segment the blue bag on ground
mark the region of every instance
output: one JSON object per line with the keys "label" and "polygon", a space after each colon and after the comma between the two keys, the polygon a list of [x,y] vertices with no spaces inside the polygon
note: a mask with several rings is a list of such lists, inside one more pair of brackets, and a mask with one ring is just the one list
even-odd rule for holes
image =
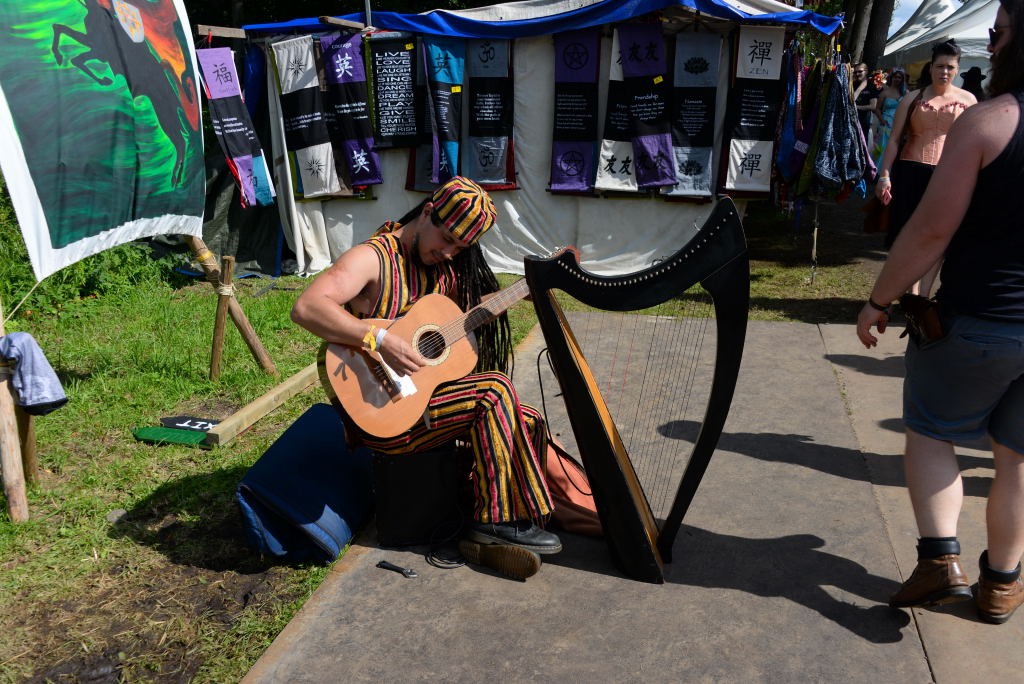
{"label": "blue bag on ground", "polygon": [[344,426],[335,409],[327,404],[315,404],[283,433],[249,470],[238,485],[236,493],[249,546],[262,554],[283,560],[327,562],[335,560],[352,538],[368,521],[373,507],[372,478],[372,452],[365,448],[348,449]]}

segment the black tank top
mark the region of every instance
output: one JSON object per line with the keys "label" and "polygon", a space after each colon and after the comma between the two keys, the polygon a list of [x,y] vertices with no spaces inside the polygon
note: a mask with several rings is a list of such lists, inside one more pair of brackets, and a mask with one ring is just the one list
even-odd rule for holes
{"label": "black tank top", "polygon": [[1020,113],[1016,130],[1004,150],[990,163],[980,170],[972,199],[965,217],[947,249],[941,273],[941,286],[936,298],[945,306],[960,313],[991,319],[1024,322],[1024,92],[1013,93],[1017,100]]}

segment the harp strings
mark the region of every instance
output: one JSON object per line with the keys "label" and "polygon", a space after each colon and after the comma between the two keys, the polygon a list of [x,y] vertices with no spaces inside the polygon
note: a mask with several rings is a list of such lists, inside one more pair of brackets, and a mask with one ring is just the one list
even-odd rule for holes
{"label": "harp strings", "polygon": [[693,288],[701,297],[687,296],[682,316],[604,313],[572,315],[572,326],[597,379],[600,390],[655,516],[662,518],[667,514],[686,465],[703,415],[695,415],[706,402],[710,386],[711,369],[706,362],[709,356],[706,340],[714,316],[712,302],[701,288]]}

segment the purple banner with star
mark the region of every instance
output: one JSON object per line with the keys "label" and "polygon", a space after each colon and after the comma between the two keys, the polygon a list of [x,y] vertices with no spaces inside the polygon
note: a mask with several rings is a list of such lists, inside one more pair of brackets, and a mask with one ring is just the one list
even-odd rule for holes
{"label": "purple banner with star", "polygon": [[598,120],[598,77],[600,62],[600,47],[601,33],[599,27],[557,34],[554,38],[555,48],[555,85],[553,139],[549,190],[553,192],[588,192],[593,191],[597,160]]}
{"label": "purple banner with star", "polygon": [[366,76],[362,51],[362,36],[358,34],[345,35],[337,32],[320,37],[326,87],[324,97],[326,121],[340,175],[348,180],[352,187],[380,184],[382,180],[379,160],[374,148],[373,132],[370,122]]}

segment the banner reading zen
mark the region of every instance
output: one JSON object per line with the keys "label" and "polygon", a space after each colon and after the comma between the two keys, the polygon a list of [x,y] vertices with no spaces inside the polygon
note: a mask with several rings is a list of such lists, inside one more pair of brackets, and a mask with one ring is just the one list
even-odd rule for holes
{"label": "banner reading zen", "polygon": [[739,34],[737,65],[735,86],[730,92],[728,110],[731,132],[728,153],[728,167],[725,188],[735,190],[765,192],[770,190],[771,172],[775,132],[780,111],[783,86],[780,80],[785,34],[785,28],[742,26]]}
{"label": "banner reading zen", "polygon": [[41,279],[85,257],[135,239],[160,234],[201,235],[205,180],[197,71],[187,18],[181,0],[152,0],[142,3],[65,0],[21,0],[0,4],[0,147],[4,178],[15,209],[36,278]]}

